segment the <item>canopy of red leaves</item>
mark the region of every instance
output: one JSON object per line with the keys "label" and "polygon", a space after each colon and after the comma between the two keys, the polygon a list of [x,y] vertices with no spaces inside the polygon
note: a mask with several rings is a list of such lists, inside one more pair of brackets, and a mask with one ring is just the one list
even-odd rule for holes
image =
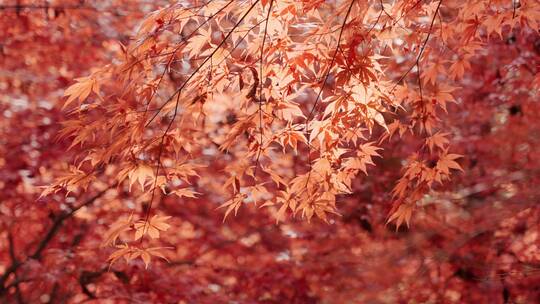
{"label": "canopy of red leaves", "polygon": [[97,1],[55,0],[8,0],[0,3],[0,255],[0,303],[534,303],[540,300],[540,207],[540,6],[536,0],[492,1],[430,0],[195,0],[175,1],[115,0]]}

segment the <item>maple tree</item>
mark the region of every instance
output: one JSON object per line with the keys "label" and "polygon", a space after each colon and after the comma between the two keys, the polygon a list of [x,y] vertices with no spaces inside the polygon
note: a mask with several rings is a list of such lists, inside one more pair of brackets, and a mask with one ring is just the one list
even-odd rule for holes
{"label": "maple tree", "polygon": [[77,303],[81,302],[140,303],[319,303],[530,303],[538,300],[539,241],[539,173],[540,5],[535,1],[379,0],[367,1],[277,0],[143,1],[18,1],[1,3],[0,78],[0,140],[0,299],[20,303]]}

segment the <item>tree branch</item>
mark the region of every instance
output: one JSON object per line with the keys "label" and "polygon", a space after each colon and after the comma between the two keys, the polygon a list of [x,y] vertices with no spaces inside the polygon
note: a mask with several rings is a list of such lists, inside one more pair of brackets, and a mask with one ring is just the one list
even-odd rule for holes
{"label": "tree branch", "polygon": [[[49,243],[59,231],[65,221],[72,217],[76,212],[82,208],[92,204],[109,190],[117,185],[116,182],[115,184],[99,192],[95,195],[79,205],[67,212],[62,213],[57,216],[43,238],[39,242],[37,247],[32,254],[27,257],[30,259],[35,259],[40,260],[43,252]],[[15,273],[26,261],[20,261],[16,259],[12,259],[12,264],[7,268],[5,272],[0,278],[0,296],[4,295],[8,288],[4,285],[10,276],[10,275]],[[17,287],[17,283],[13,286]]]}
{"label": "tree branch", "polygon": [[414,64],[401,76],[392,89],[391,92],[395,91],[394,90],[400,82],[404,80],[407,75],[411,72],[414,67],[414,66],[418,66],[420,60],[424,52],[432,32],[433,26],[441,5],[442,4],[442,0],[440,0],[437,6],[432,19],[430,25],[427,36],[426,37],[423,43],[419,53],[416,59]]}
{"label": "tree branch", "polygon": [[[17,264],[19,263],[16,257],[15,251],[14,244],[13,236],[11,231],[10,230],[8,234],[9,252],[10,256],[13,264]],[[21,304],[24,303],[20,289],[19,285],[20,281],[18,276],[17,273],[14,273],[15,279],[14,286],[16,290],[16,294],[17,302]]]}
{"label": "tree branch", "polygon": [[260,72],[259,82],[260,86],[259,99],[258,111],[259,115],[259,135],[260,133],[258,152],[257,151],[256,162],[254,172],[255,180],[257,175],[257,170],[259,166],[259,161],[262,150],[263,140],[263,118],[262,105],[263,99],[262,101],[263,85],[264,85],[263,78],[264,51],[264,49],[267,33],[268,24],[272,10],[274,0],[271,0],[268,10],[263,34],[263,38],[261,47],[260,60],[260,68],[259,72]]}
{"label": "tree branch", "polygon": [[[226,42],[233,33],[258,3],[258,0],[252,4],[238,21],[237,21],[233,27],[211,53],[194,71],[175,92],[158,110],[146,125],[147,127],[168,103],[173,100],[174,96],[176,96],[176,98],[173,115],[167,126],[165,131],[161,137],[157,159],[157,163],[154,183],[149,203],[144,222],[143,231],[146,229],[155,195],[155,190],[157,186],[157,180],[158,180],[161,163],[161,158],[164,147],[164,141],[170,130],[177,116],[181,93],[184,88],[189,82],[206,64]],[[141,237],[141,243],[143,240]]]}

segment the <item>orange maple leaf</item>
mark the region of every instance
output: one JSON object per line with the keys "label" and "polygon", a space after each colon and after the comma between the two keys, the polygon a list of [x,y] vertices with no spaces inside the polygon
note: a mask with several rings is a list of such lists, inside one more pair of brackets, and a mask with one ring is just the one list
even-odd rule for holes
{"label": "orange maple leaf", "polygon": [[165,216],[155,215],[148,221],[140,220],[134,224],[135,229],[136,229],[134,241],[140,239],[143,235],[147,234],[150,238],[155,239],[160,237],[160,231],[164,231],[168,230],[171,226],[166,221],[172,217],[170,216]]}

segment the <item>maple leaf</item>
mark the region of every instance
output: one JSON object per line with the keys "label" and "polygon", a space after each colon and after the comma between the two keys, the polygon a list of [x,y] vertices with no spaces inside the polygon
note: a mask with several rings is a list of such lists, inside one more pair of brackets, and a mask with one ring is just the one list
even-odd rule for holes
{"label": "maple leaf", "polygon": [[447,154],[446,152],[442,155],[441,155],[437,163],[436,168],[442,172],[448,175],[450,170],[450,169],[454,169],[459,170],[463,172],[463,170],[461,167],[455,160],[463,157],[462,155],[454,154]]}
{"label": "maple leaf", "polygon": [[276,218],[276,224],[280,222],[281,221],[283,221],[285,217],[285,213],[288,208],[289,208],[289,204],[284,202],[278,210],[275,216]]}
{"label": "maple leaf", "polygon": [[412,216],[412,213],[414,209],[414,205],[410,203],[402,203],[400,204],[399,204],[395,211],[391,213],[391,214],[387,221],[387,224],[393,221],[397,222],[396,223],[396,231],[398,230],[400,226],[405,222],[408,228],[410,225],[410,220]]}
{"label": "maple leaf", "polygon": [[441,150],[445,148],[448,143],[449,145],[449,140],[445,137],[449,135],[449,133],[441,132],[437,132],[431,136],[427,137],[425,141],[431,152],[432,152],[434,147],[438,147]]}
{"label": "maple leaf", "polygon": [[220,146],[220,150],[225,151],[229,149],[238,138],[240,134],[254,124],[253,121],[255,117],[256,116],[252,115],[247,117],[236,122],[233,126],[231,130],[227,135],[227,136],[223,142]]}
{"label": "maple leaf", "polygon": [[84,77],[76,79],[77,83],[74,84],[65,90],[64,96],[69,96],[62,108],[63,109],[73,102],[75,99],[79,99],[80,102],[84,101],[89,95],[92,91],[97,94],[99,93],[99,86],[95,78],[91,76],[87,77]]}
{"label": "maple leaf", "polygon": [[471,69],[471,66],[469,61],[470,55],[465,55],[463,56],[462,56],[451,65],[449,69],[450,76],[454,79],[461,79],[465,73],[465,70]]}
{"label": "maple leaf", "polygon": [[246,192],[247,193],[246,197],[246,201],[253,201],[255,204],[262,199],[267,198],[269,194],[269,192],[263,184],[258,184],[254,186],[246,187],[245,193]]}
{"label": "maple leaf", "polygon": [[146,267],[147,269],[150,264],[152,255],[153,256],[155,256],[165,260],[165,261],[169,262],[169,260],[165,257],[164,252],[164,250],[173,249],[172,247],[149,247],[151,248],[146,248],[141,250],[141,255],[140,253],[141,258],[145,264],[145,269]]}
{"label": "maple leaf", "polygon": [[115,251],[109,256],[107,261],[109,262],[109,268],[117,261],[122,258],[124,258],[128,263],[131,259],[131,255],[134,251],[135,249],[126,244],[119,244],[121,245],[116,245],[117,250]]}
{"label": "maple leaf", "polygon": [[297,151],[297,148],[298,142],[307,143],[307,140],[304,135],[301,131],[293,130],[289,130],[287,131],[282,133],[279,137],[278,139],[283,148],[284,153],[287,145],[288,145],[295,151]]}
{"label": "maple leaf", "polygon": [[328,159],[324,157],[317,159],[313,165],[313,170],[320,174],[324,176],[331,173],[332,169],[332,166]]}
{"label": "maple leaf", "polygon": [[196,169],[201,169],[199,168],[205,167],[200,165],[188,163],[183,163],[175,167],[173,171],[172,169],[171,172],[179,177],[183,180],[187,182],[189,181],[189,177],[196,176],[194,177],[199,177],[198,172],[197,174]]}
{"label": "maple leaf", "polygon": [[275,182],[276,186],[277,186],[281,185],[279,184],[286,185],[286,183],[284,179],[278,174],[273,170],[271,168],[267,168],[263,166],[261,166],[262,170],[266,173],[270,175],[271,179]]}
{"label": "maple leaf", "polygon": [[437,87],[435,98],[441,108],[446,112],[447,112],[446,102],[456,102],[455,98],[454,97],[451,93],[452,93],[458,88],[445,84],[439,84]]}
{"label": "maple leaf", "polygon": [[187,44],[187,49],[189,52],[190,57],[193,57],[200,53],[203,48],[207,45],[208,45],[211,40],[210,35],[211,37],[211,32],[210,30],[200,29],[198,33],[200,33],[199,34],[192,37],[189,41],[188,46]]}
{"label": "maple leaf", "polygon": [[292,121],[296,117],[300,117],[305,118],[305,116],[300,108],[296,103],[292,102],[283,102],[278,104],[275,109],[276,109],[278,117],[279,117],[287,121]]}
{"label": "maple leaf", "polygon": [[116,246],[117,250],[112,253],[109,257],[107,261],[109,262],[109,269],[116,262],[123,257],[127,263],[139,257],[144,262],[146,270],[150,264],[152,255],[158,257],[168,261],[168,260],[162,252],[166,249],[173,249],[170,247],[157,247],[143,248],[143,249],[131,246],[127,244],[121,244]]}
{"label": "maple leaf", "polygon": [[425,69],[422,70],[422,77],[426,84],[436,84],[437,80],[437,77],[443,73],[444,73],[445,69],[443,65],[439,62],[438,61],[430,65]]}
{"label": "maple leaf", "polygon": [[381,157],[381,155],[376,151],[381,150],[383,149],[381,148],[376,146],[375,147],[373,142],[367,142],[369,143],[362,144],[360,147],[360,152],[364,155],[371,156],[369,157],[374,156]]}
{"label": "maple leaf", "polygon": [[486,29],[488,36],[492,33],[496,33],[500,37],[502,37],[502,30],[503,20],[506,16],[503,14],[496,14],[498,15],[494,15],[488,16],[485,21],[484,19],[483,25],[487,28]]}
{"label": "maple leaf", "polygon": [[160,237],[160,231],[164,231],[169,230],[170,226],[167,222],[172,216],[166,216],[154,215],[149,221],[143,220],[138,221],[133,225],[136,230],[134,240],[140,239],[143,235],[147,234],[150,238],[155,239]]}
{"label": "maple leaf", "polygon": [[188,188],[181,188],[183,189],[178,189],[171,192],[181,197],[185,197],[196,198],[196,196],[201,194]]}
{"label": "maple leaf", "polygon": [[244,194],[238,194],[218,207],[217,209],[219,209],[227,207],[223,220],[223,222],[224,222],[229,214],[234,210],[234,215],[236,216],[239,209],[243,201],[246,197],[246,195]]}
{"label": "maple leaf", "polygon": [[154,170],[148,165],[141,163],[136,166],[130,170],[129,170],[128,174],[129,180],[129,188],[130,192],[131,190],[132,185],[136,182],[138,182],[142,189],[144,190],[146,184],[148,179],[154,179]]}
{"label": "maple leaf", "polygon": [[[279,195],[276,200],[277,203],[282,205],[278,211],[276,215],[276,221],[280,221],[284,219],[285,212],[288,207],[294,215],[296,214],[297,210],[298,202],[292,195],[289,191],[279,191]],[[283,206],[286,206],[284,210],[282,210]]]}
{"label": "maple leaf", "polygon": [[44,189],[39,198],[44,197],[52,193],[55,193],[63,189],[67,190],[66,191],[66,196],[70,193],[75,191],[80,188],[86,190],[91,182],[96,178],[94,174],[85,172],[74,166],[69,166],[67,172],[64,172],[63,176],[58,178],[54,183],[48,186],[42,187]]}
{"label": "maple leaf", "polygon": [[112,245],[112,246],[116,245],[116,241],[120,236],[123,233],[132,229],[133,221],[133,214],[131,214],[128,218],[124,219],[120,219],[111,225],[111,226],[104,236],[104,239],[101,245],[102,247],[110,245]]}
{"label": "maple leaf", "polygon": [[372,158],[374,156],[380,157],[380,155],[377,151],[382,149],[375,146],[371,143],[366,143],[360,146],[356,157],[347,158],[342,167],[345,169],[351,169],[360,170],[367,175],[367,165],[374,165]]}

